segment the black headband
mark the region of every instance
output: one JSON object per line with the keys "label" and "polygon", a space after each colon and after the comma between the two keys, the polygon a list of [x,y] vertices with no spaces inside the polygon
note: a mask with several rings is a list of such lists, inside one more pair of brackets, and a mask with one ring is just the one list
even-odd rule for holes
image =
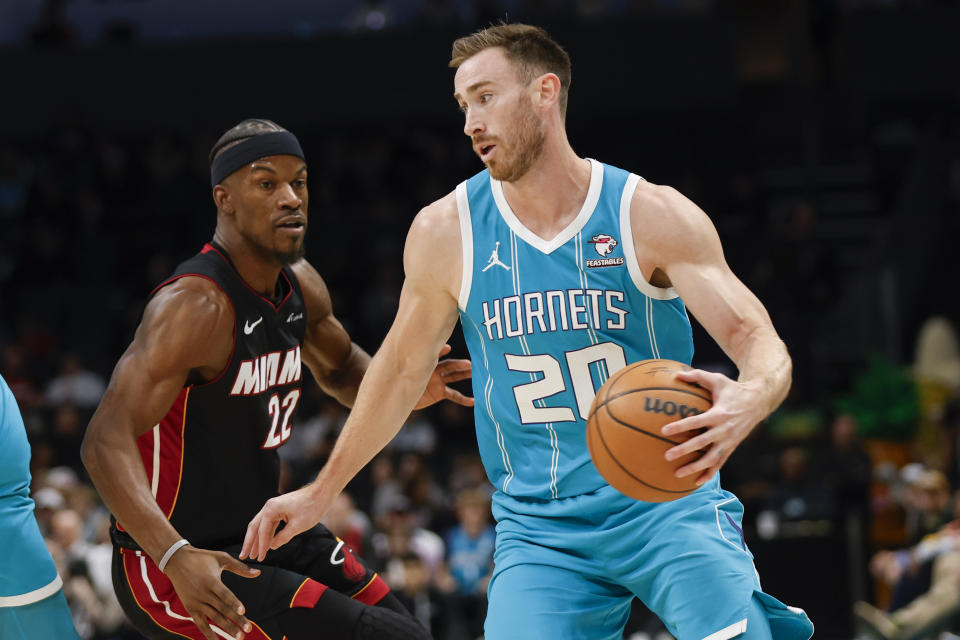
{"label": "black headband", "polygon": [[231,174],[249,163],[264,157],[276,155],[291,155],[305,160],[304,154],[296,137],[288,131],[280,131],[262,134],[248,138],[227,149],[214,159],[211,164],[211,187],[214,187]]}

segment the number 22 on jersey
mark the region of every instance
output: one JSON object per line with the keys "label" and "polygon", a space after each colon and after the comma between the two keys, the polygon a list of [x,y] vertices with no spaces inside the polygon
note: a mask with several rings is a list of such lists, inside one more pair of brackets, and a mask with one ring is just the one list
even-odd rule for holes
{"label": "number 22 on jersey", "polygon": [[284,396],[282,402],[277,393],[273,394],[268,403],[268,412],[272,420],[272,425],[267,437],[262,446],[263,449],[270,449],[278,447],[288,440],[292,432],[292,428],[290,424],[290,419],[298,403],[301,392],[301,389],[293,389]]}

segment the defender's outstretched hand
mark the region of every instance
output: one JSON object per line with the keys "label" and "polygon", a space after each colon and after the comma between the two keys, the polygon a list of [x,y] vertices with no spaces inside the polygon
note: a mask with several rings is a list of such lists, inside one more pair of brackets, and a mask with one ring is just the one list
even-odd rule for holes
{"label": "defender's outstretched hand", "polygon": [[[422,396],[414,408],[421,409],[445,399],[461,405],[469,407],[474,405],[474,399],[464,395],[449,386],[450,383],[470,378],[472,369],[470,360],[460,359],[440,360],[432,375]],[[446,343],[439,353],[439,357],[443,357],[451,351],[451,346]]]}
{"label": "defender's outstretched hand", "polygon": [[696,483],[701,485],[711,478],[726,461],[734,450],[767,414],[763,404],[763,396],[759,388],[738,382],[721,374],[694,369],[676,374],[678,379],[701,386],[712,393],[713,406],[703,413],[667,424],[660,430],[667,437],[683,432],[702,429],[706,430],[681,444],[666,450],[665,457],[669,461],[698,450],[706,451],[700,458],[676,470],[677,478],[699,473]]}
{"label": "defender's outstretched hand", "polygon": [[246,578],[255,578],[260,574],[260,570],[248,566],[224,552],[199,549],[187,545],[172,556],[164,569],[185,608],[205,638],[209,640],[218,640],[211,627],[212,623],[239,639],[244,637],[244,633],[252,630],[251,623],[244,616],[245,609],[240,601],[223,583],[220,577],[222,571],[226,570]]}
{"label": "defender's outstretched hand", "polygon": [[[287,543],[296,535],[316,525],[330,506],[333,498],[325,499],[316,495],[311,491],[312,483],[294,491],[269,499],[248,525],[239,558],[243,559],[250,558],[262,563],[269,549],[276,549]],[[286,523],[282,530],[276,531],[281,522]]]}

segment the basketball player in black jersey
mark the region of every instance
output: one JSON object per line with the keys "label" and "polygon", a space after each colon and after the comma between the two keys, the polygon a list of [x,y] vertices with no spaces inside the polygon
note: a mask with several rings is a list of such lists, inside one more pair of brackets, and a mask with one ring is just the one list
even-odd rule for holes
{"label": "basketball player in black jersey", "polygon": [[[211,177],[218,214],[214,239],[153,291],[133,341],[116,366],[108,388],[87,430],[81,454],[93,481],[114,516],[114,587],[129,619],[150,639],[241,637],[275,640],[428,638],[428,634],[398,602],[384,582],[320,524],[258,563],[237,560],[247,523],[267,499],[278,494],[279,464],[276,449],[291,436],[291,419],[301,395],[301,362],[306,364],[322,389],[350,407],[370,358],[350,338],[332,312],[329,292],[321,276],[302,258],[307,221],[307,167],[295,136],[268,120],[246,120],[224,134],[211,151]],[[473,402],[447,385],[470,376],[469,360],[441,360],[420,401],[421,408],[445,398],[468,406]]]}

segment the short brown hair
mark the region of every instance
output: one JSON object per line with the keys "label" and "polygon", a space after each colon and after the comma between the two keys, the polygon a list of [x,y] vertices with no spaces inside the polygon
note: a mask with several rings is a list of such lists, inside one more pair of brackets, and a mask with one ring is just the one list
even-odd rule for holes
{"label": "short brown hair", "polygon": [[561,115],[565,115],[571,78],[571,64],[569,56],[563,48],[551,38],[542,28],[520,23],[494,25],[458,39],[453,44],[449,66],[456,69],[467,60],[485,49],[496,47],[502,47],[508,59],[518,64],[522,79],[527,83],[537,75],[550,72],[557,75],[561,84],[559,103]]}

